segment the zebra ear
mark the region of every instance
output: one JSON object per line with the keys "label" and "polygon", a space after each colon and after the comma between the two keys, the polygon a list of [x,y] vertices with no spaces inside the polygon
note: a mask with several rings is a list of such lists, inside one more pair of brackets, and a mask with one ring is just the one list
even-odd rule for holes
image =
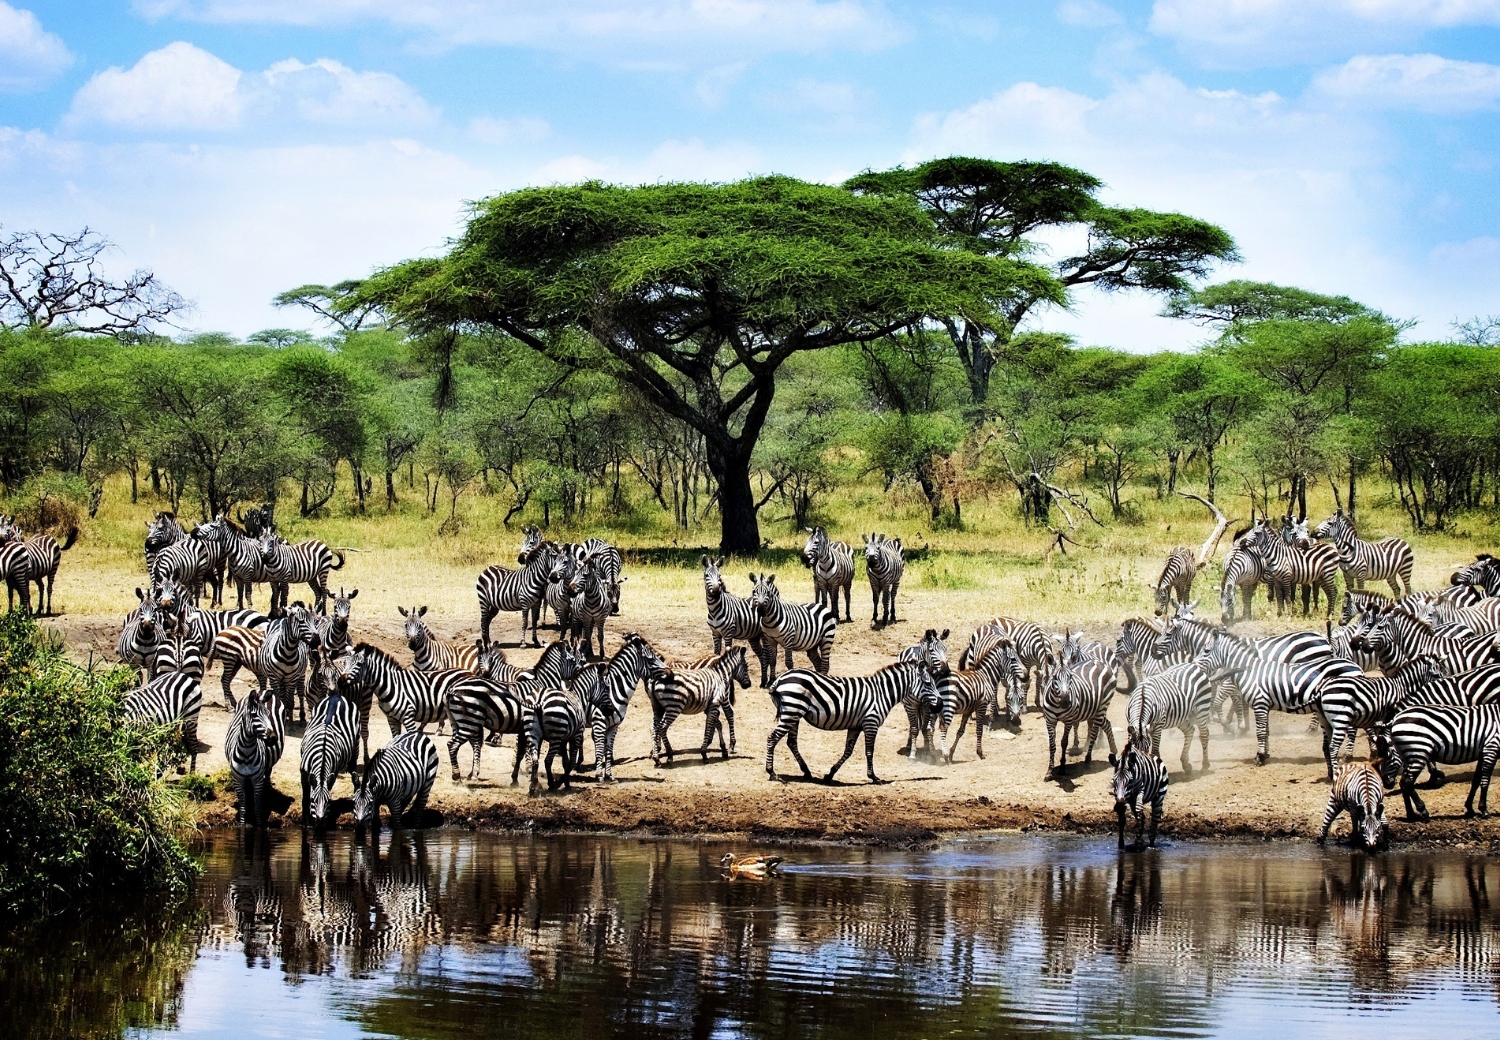
{"label": "zebra ear", "polygon": [[771,574],[766,577],[766,583],[769,585],[774,585],[775,581],[775,574]]}
{"label": "zebra ear", "polygon": [[406,608],[398,606],[398,611],[400,615],[404,617],[408,616],[408,612]]}
{"label": "zebra ear", "polygon": [[417,615],[419,618],[425,616],[428,608],[425,604],[418,609]]}
{"label": "zebra ear", "polygon": [[357,588],[350,591],[347,598],[351,600],[357,597],[360,591]]}
{"label": "zebra ear", "polygon": [[622,576],[617,580],[617,584],[622,584],[629,580],[628,576]]}
{"label": "zebra ear", "polygon": [[809,534],[813,534],[814,532],[813,528],[805,527],[804,532]]}
{"label": "zebra ear", "polygon": [[724,562],[724,557],[718,557],[715,561],[715,566],[721,567]]}
{"label": "zebra ear", "polygon": [[145,599],[145,595],[143,591],[140,587],[135,587],[135,593],[138,599],[144,602]]}
{"label": "zebra ear", "polygon": [[710,557],[706,554],[701,556],[700,565],[706,569],[709,565],[710,561]]}
{"label": "zebra ear", "polygon": [[895,547],[898,553],[902,550],[902,543],[900,538],[896,538],[891,540],[891,542]]}
{"label": "zebra ear", "polygon": [[949,637],[950,633],[950,629],[944,629],[939,637],[940,640],[945,640]]}

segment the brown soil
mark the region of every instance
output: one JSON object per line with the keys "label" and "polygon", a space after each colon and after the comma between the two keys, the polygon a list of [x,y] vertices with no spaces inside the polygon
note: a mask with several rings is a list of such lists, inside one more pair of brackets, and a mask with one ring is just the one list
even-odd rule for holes
{"label": "brown soil", "polygon": [[[738,753],[723,761],[716,750],[705,761],[698,755],[702,717],[685,717],[672,728],[677,760],[658,769],[649,760],[651,714],[643,691],[637,694],[616,745],[616,783],[606,786],[584,773],[571,790],[527,797],[524,769],[520,786],[510,786],[513,737],[503,750],[485,748],[480,783],[452,782],[444,736],[436,739],[442,764],[430,803],[447,822],[475,826],[680,834],[749,834],[764,838],[908,843],[948,832],[989,829],[1110,830],[1114,825],[1104,738],[1089,765],[1072,765],[1062,780],[1046,780],[1047,736],[1041,714],[1028,714],[1019,733],[986,732],[984,760],[976,759],[973,727],[966,733],[950,766],[909,760],[895,753],[905,740],[906,718],[898,705],[880,735],[874,764],[885,785],[866,784],[862,742],[833,785],[802,781],[784,742],[777,750],[778,783],[766,778],[764,744],[774,720],[768,695],[755,686],[739,695],[736,710]],[[1210,742],[1211,769],[1201,770],[1197,741],[1191,750],[1192,774],[1183,774],[1180,763],[1181,735],[1171,730],[1163,738],[1163,755],[1172,771],[1162,833],[1182,837],[1316,837],[1327,797],[1319,735],[1305,716],[1271,715],[1271,762],[1256,767],[1254,732],[1226,734],[1216,725]],[[1404,823],[1399,794],[1388,805],[1393,841],[1491,845],[1500,835],[1494,821],[1461,818],[1472,770],[1451,771],[1446,786],[1422,793],[1434,818],[1426,825]],[[647,612],[628,609],[623,624],[611,624],[610,647],[629,626],[638,627],[670,660],[701,656],[709,647],[701,613],[685,603]],[[921,635],[915,619],[873,632],[866,620],[840,625],[833,669],[846,675],[872,672]],[[117,617],[66,615],[48,620],[82,656],[92,650],[109,659],[118,625]],[[200,772],[223,772],[222,744],[227,720],[216,669],[206,682],[200,738],[213,748],[199,759]],[[842,753],[844,736],[803,728],[800,747],[817,777]],[[408,656],[393,611],[356,619],[356,636]],[[287,797],[286,820],[297,820],[299,742],[294,729],[275,775],[275,787]],[[204,807],[204,824],[233,822],[233,793]],[[387,725],[377,709],[371,723],[372,750],[387,740]],[[1111,713],[1118,740],[1123,740],[1124,698],[1117,695]],[[950,643],[955,659],[975,620],[958,625]],[[497,620],[496,635],[514,638],[513,615]],[[531,662],[536,650],[511,652],[512,661]],[[458,762],[466,775],[470,752],[464,748]],[[923,596],[905,607],[917,618]],[[334,794],[350,798],[347,777]],[[1347,833],[1347,816],[1334,833]]]}

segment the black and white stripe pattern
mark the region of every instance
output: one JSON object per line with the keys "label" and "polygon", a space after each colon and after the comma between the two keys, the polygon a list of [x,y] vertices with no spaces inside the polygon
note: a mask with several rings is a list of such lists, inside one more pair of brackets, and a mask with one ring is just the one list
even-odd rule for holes
{"label": "black and white stripe pattern", "polygon": [[445,694],[447,711],[452,725],[452,735],[447,745],[454,783],[459,781],[458,751],[465,742],[473,747],[473,759],[468,779],[471,783],[480,779],[480,760],[486,732],[494,735],[513,734],[518,736],[511,783],[516,784],[527,742],[524,737],[531,722],[531,702],[511,684],[497,681],[485,675],[473,675],[461,678],[448,687]]}
{"label": "black and white stripe pattern", "polygon": [[[671,726],[681,715],[705,714],[705,729],[700,754],[705,762],[714,733],[718,731],[723,758],[734,754],[734,686],[749,689],[750,681],[746,647],[731,648],[695,666],[653,670],[647,676],[646,686],[653,713],[652,762],[659,766],[663,749],[669,762],[675,755],[667,734]],[[721,712],[728,724],[730,745],[725,749],[723,733],[719,721]]]}
{"label": "black and white stripe pattern", "polygon": [[847,543],[832,541],[825,527],[821,526],[806,529],[808,537],[801,555],[802,564],[812,570],[815,596],[815,602],[828,607],[838,619],[838,591],[843,590],[845,621],[852,621],[851,600],[855,566],[853,551]]}
{"label": "black and white stripe pattern", "polygon": [[[1262,569],[1260,558],[1237,540],[1225,560],[1223,577],[1219,587],[1222,624],[1231,625],[1237,620],[1251,620],[1255,588],[1268,580]],[[1243,618],[1237,618],[1236,602],[1236,592],[1243,607]]]}
{"label": "black and white stripe pattern", "polygon": [[828,674],[837,621],[832,612],[825,607],[814,604],[788,604],[782,599],[773,574],[750,575],[755,584],[749,601],[759,616],[762,636],[767,646],[767,669],[763,669],[762,686],[768,686],[776,676],[778,652],[785,653],[785,668],[793,667],[793,651],[805,652],[814,669],[823,674]]}
{"label": "black and white stripe pattern", "polygon": [[[591,658],[602,658],[605,653],[605,622],[614,612],[614,600],[611,596],[612,585],[606,575],[606,567],[603,561],[584,550],[581,554],[568,586],[573,598],[571,606],[571,621],[575,638],[581,639],[586,655]],[[598,641],[597,655],[593,646],[593,638],[596,632]]]}
{"label": "black and white stripe pattern", "polygon": [[438,768],[438,754],[432,740],[419,731],[399,734],[369,761],[354,799],[355,827],[361,832],[367,826],[377,833],[380,827],[379,812],[381,805],[387,808],[392,830],[420,824]]}
{"label": "black and white stripe pattern", "polygon": [[49,535],[44,533],[26,539],[23,529],[10,518],[0,518],[0,544],[5,544],[13,540],[23,544],[29,559],[30,580],[37,585],[36,609],[38,614],[51,616],[54,612],[53,599],[53,588],[62,553],[74,545],[79,533],[76,527],[70,528],[62,545]]}
{"label": "black and white stripe pattern", "polygon": [[216,661],[220,663],[224,705],[233,708],[236,702],[231,685],[233,678],[242,666],[254,671],[258,654],[265,637],[265,627],[254,628],[247,626],[235,625],[223,629],[212,640],[209,653],[205,659],[206,665],[211,665]]}
{"label": "black and white stripe pattern", "polygon": [[1477,555],[1475,561],[1460,568],[1451,575],[1450,582],[1452,586],[1463,586],[1480,590],[1487,596],[1500,596],[1500,559],[1490,554],[1486,553]]}
{"label": "black and white stripe pattern", "polygon": [[[337,594],[332,597],[331,609],[328,613],[311,615],[318,639],[318,650],[324,661],[331,661],[347,653],[352,647],[352,641],[349,635],[349,623],[352,617],[352,600],[358,596],[358,588],[346,592],[341,586]],[[312,667],[308,679],[308,694],[310,702],[314,705],[318,704],[336,688],[331,678],[335,673],[325,668]]]}
{"label": "black and white stripe pattern", "polygon": [[[945,629],[940,633],[935,629],[927,629],[919,643],[901,650],[898,660],[924,664],[932,675],[940,679],[950,671],[946,642],[951,630]],[[905,696],[901,702],[908,720],[908,740],[898,753],[916,758],[915,742],[920,732],[924,742],[924,752],[930,760],[933,754],[933,730],[937,721],[914,696]]]}
{"label": "black and white stripe pattern", "polygon": [[[312,711],[300,747],[300,768],[302,792],[302,816],[305,823],[321,830],[329,821],[332,789],[341,773],[348,773],[353,784],[360,751],[360,718],[357,703],[338,691],[335,671],[328,679],[334,684],[328,694]],[[332,666],[320,659],[320,670],[333,672]]]}
{"label": "black and white stripe pattern", "polygon": [[284,749],[285,733],[279,709],[273,695],[254,690],[236,704],[225,738],[225,751],[237,796],[237,822],[242,825],[265,826],[269,813],[270,776]]}
{"label": "black and white stripe pattern", "polygon": [[1189,754],[1194,733],[1199,737],[1202,753],[1201,769],[1208,769],[1209,723],[1213,701],[1213,689],[1208,675],[1198,662],[1191,661],[1171,667],[1140,681],[1131,693],[1126,715],[1129,740],[1149,746],[1151,755],[1160,758],[1161,733],[1168,728],[1180,729],[1184,737],[1181,762],[1184,773],[1191,773]]}
{"label": "black and white stripe pattern", "polygon": [[[1048,777],[1059,777],[1065,774],[1070,733],[1073,737],[1080,726],[1087,724],[1089,731],[1084,761],[1091,761],[1092,749],[1101,730],[1106,736],[1110,749],[1109,764],[1115,765],[1117,749],[1113,729],[1107,714],[1118,684],[1118,675],[1123,663],[1114,653],[1103,660],[1092,660],[1075,653],[1063,657],[1058,666],[1047,678],[1044,685],[1042,709],[1049,740]],[[1060,722],[1063,726],[1062,754],[1054,769],[1056,727]]]}
{"label": "black and white stripe pattern", "polygon": [[1351,744],[1358,729],[1371,733],[1378,727],[1388,724],[1402,705],[1430,685],[1444,678],[1444,672],[1436,658],[1421,656],[1404,665],[1388,678],[1354,674],[1334,676],[1324,682],[1319,697],[1322,717],[1328,731],[1326,754],[1327,776],[1332,783],[1346,743]]}
{"label": "black and white stripe pattern", "polygon": [[398,612],[405,618],[404,633],[408,647],[414,654],[413,666],[419,671],[461,670],[478,673],[479,648],[473,644],[443,640],[435,636],[422,619],[428,608],[424,605],[410,610],[404,607],[398,607]]}
{"label": "black and white stripe pattern", "polygon": [[1382,671],[1389,675],[1403,664],[1417,656],[1429,655],[1438,659],[1448,673],[1455,674],[1473,669],[1500,659],[1500,649],[1492,635],[1458,636],[1441,634],[1396,605],[1368,610],[1357,618],[1351,629],[1350,643],[1352,648],[1375,654]]}
{"label": "black and white stripe pattern", "polygon": [[732,646],[737,638],[749,643],[762,669],[761,686],[768,685],[767,670],[768,648],[762,635],[760,617],[748,597],[741,598],[729,592],[721,571],[723,559],[703,555],[701,559],[707,609],[707,617],[715,655]]}
{"label": "black and white stripe pattern", "polygon": [[446,696],[448,688],[472,673],[456,671],[422,672],[404,667],[390,654],[370,644],[361,642],[350,653],[341,658],[342,676],[351,688],[372,691],[387,718],[393,737],[413,728],[422,733],[429,723],[438,723],[440,728],[446,716]]}
{"label": "black and white stripe pattern", "polygon": [[1474,707],[1457,707],[1438,705],[1416,705],[1402,709],[1391,723],[1387,764],[1387,781],[1393,774],[1398,775],[1408,820],[1426,822],[1431,818],[1416,788],[1416,780],[1422,769],[1434,763],[1455,764],[1477,762],[1465,807],[1465,816],[1475,815],[1475,796],[1479,796],[1478,814],[1487,815],[1487,791],[1500,749],[1500,704],[1487,704]]}
{"label": "black and white stripe pattern", "polygon": [[488,644],[491,640],[490,626],[494,618],[501,612],[520,612],[522,625],[521,645],[525,644],[529,618],[533,646],[541,646],[537,630],[556,547],[553,543],[540,542],[535,547],[522,549],[523,565],[519,570],[496,565],[486,568],[477,579],[476,588],[479,603],[482,638]]}
{"label": "black and white stripe pattern", "polygon": [[[530,778],[529,795],[536,795],[539,785],[539,768],[542,744],[548,745],[545,763],[548,790],[554,789],[559,782],[566,790],[571,790],[571,776],[581,763],[583,737],[588,725],[588,708],[581,694],[568,689],[551,689],[544,692],[532,707],[527,739]],[[552,763],[560,753],[562,760],[562,776],[560,781],[553,780]]]}
{"label": "black and white stripe pattern", "polygon": [[199,744],[197,734],[202,698],[203,659],[197,648],[179,633],[177,637],[164,643],[155,655],[160,672],[154,679],[129,694],[124,703],[125,718],[157,725],[171,725],[179,727],[183,745],[190,758],[189,772],[196,772],[196,760],[199,752],[207,749]]}
{"label": "black and white stripe pattern", "polygon": [[228,518],[221,514],[210,521],[194,528],[191,537],[213,548],[212,555],[223,559],[228,579],[235,583],[238,606],[242,608],[253,605],[254,584],[272,582],[272,602],[286,603],[288,588],[285,582],[273,582],[261,555],[258,536],[235,526]]}
{"label": "black and white stripe pattern", "polygon": [[1338,554],[1332,547],[1316,544],[1306,549],[1288,543],[1279,531],[1273,528],[1267,519],[1260,518],[1241,543],[1246,550],[1256,557],[1264,577],[1275,593],[1279,617],[1294,596],[1297,587],[1303,587],[1304,601],[1303,614],[1309,613],[1309,594],[1314,588],[1327,597],[1327,612],[1330,617],[1335,604],[1338,570]]}
{"label": "black and white stripe pattern", "polygon": [[153,584],[160,586],[169,581],[177,582],[187,590],[194,606],[202,596],[205,584],[217,590],[210,600],[211,604],[218,604],[222,592],[217,587],[210,559],[199,541],[188,537],[165,547],[153,557],[149,571],[149,577]]}
{"label": "black and white stripe pattern", "polygon": [[177,520],[174,513],[167,511],[159,511],[151,520],[146,522],[147,532],[144,542],[144,552],[147,574],[151,572],[153,561],[156,555],[167,547],[188,537],[188,533]]}
{"label": "black and white stripe pattern", "polygon": [[1056,664],[1056,646],[1048,635],[1034,623],[1004,616],[993,619],[976,629],[960,658],[959,667],[967,669],[994,645],[1006,641],[1013,646],[1022,665],[1026,669],[1028,686],[1036,676],[1035,695],[1038,709],[1041,703],[1043,678]]}
{"label": "black and white stripe pattern", "polygon": [[1177,602],[1184,604],[1190,602],[1192,586],[1197,573],[1195,556],[1190,549],[1178,546],[1170,550],[1162,571],[1156,582],[1152,587],[1154,596],[1154,614],[1159,617],[1165,614],[1172,607],[1174,595]]}
{"label": "black and white stripe pattern", "polygon": [[1190,656],[1183,654],[1164,654],[1162,640],[1166,630],[1164,622],[1136,617],[1127,619],[1122,623],[1120,636],[1116,643],[1121,661],[1131,665],[1135,674],[1143,677],[1155,674],[1174,664],[1184,663]]}
{"label": "black and white stripe pattern", "polygon": [[20,541],[12,541],[0,546],[0,576],[7,588],[7,610],[15,610],[15,602],[19,599],[23,611],[29,614],[32,610],[30,587],[32,580],[32,561],[24,543]]}
{"label": "black and white stripe pattern", "polygon": [[544,596],[545,607],[551,607],[560,634],[569,634],[572,629],[572,614],[575,598],[569,586],[579,561],[579,547],[571,543],[563,543],[559,548],[553,559]]}
{"label": "black and white stripe pattern", "polygon": [[284,616],[270,622],[263,631],[263,636],[251,666],[263,688],[275,694],[290,722],[294,702],[299,721],[306,722],[306,673],[311,654],[319,646],[319,638],[309,610],[298,601],[290,606]]}
{"label": "black and white stripe pattern", "polygon": [[[1130,811],[1137,823],[1136,847],[1154,846],[1169,781],[1168,769],[1158,755],[1143,748],[1141,741],[1133,737],[1126,740],[1118,759],[1112,779],[1111,788],[1118,827],[1118,848],[1125,849],[1126,812]],[[1150,837],[1145,835],[1145,805],[1150,807]]]}
{"label": "black and white stripe pattern", "polygon": [[307,584],[314,597],[314,610],[324,614],[329,594],[327,579],[330,571],[340,569],[345,565],[345,557],[320,540],[312,539],[293,545],[268,530],[258,540],[262,563],[274,589],[270,613],[274,616],[285,609],[287,592],[291,584]]}
{"label": "black and white stripe pattern", "polygon": [[116,655],[118,660],[141,670],[144,681],[148,681],[155,676],[154,658],[160,646],[167,638],[164,623],[159,614],[159,608],[154,590],[143,590],[138,586],[135,591],[141,604],[125,616],[122,622],[122,628],[116,644]]}
{"label": "black and white stripe pattern", "polygon": [[1399,597],[1412,592],[1412,573],[1414,565],[1414,555],[1410,545],[1404,539],[1392,537],[1376,542],[1359,539],[1352,517],[1339,508],[1335,515],[1324,521],[1314,533],[1318,539],[1332,539],[1338,552],[1340,565],[1347,587],[1363,588],[1366,582],[1384,580],[1390,584],[1393,595]]}
{"label": "black and white stripe pattern", "polygon": [[595,561],[605,585],[611,605],[610,614],[618,616],[622,582],[629,579],[622,577],[623,559],[619,549],[603,539],[597,538],[588,538],[579,546],[581,558],[589,558]]}
{"label": "black and white stripe pattern", "polygon": [[1384,813],[1384,787],[1381,776],[1370,765],[1349,763],[1342,766],[1333,781],[1318,843],[1325,844],[1331,828],[1338,816],[1347,811],[1351,822],[1351,842],[1371,851],[1382,849],[1386,842],[1386,823]]}
{"label": "black and white stripe pattern", "polygon": [[[665,662],[642,636],[633,632],[627,634],[621,647],[606,663],[591,664],[581,670],[573,686],[585,695],[593,738],[596,767],[600,781],[613,782],[614,745],[616,737],[636,688],[647,675],[659,675],[665,671]],[[749,686],[748,669],[744,669],[744,686]]]}
{"label": "black and white stripe pattern", "polygon": [[900,539],[887,539],[883,534],[873,533],[868,535],[863,535],[867,577],[871,588],[872,598],[872,625],[878,626],[893,623],[897,620],[895,603],[904,571],[904,558]]}
{"label": "black and white stripe pattern", "polygon": [[[978,660],[973,669],[943,672],[937,682],[939,704],[940,760],[951,764],[957,746],[972,715],[976,713],[976,757],[984,759],[982,739],[990,719],[999,717],[998,692],[1002,685],[1006,688],[1008,711],[1020,695],[1024,672],[1011,646],[1001,643]],[[959,718],[959,726],[950,747],[949,730],[955,717]],[[917,715],[915,697],[909,692],[907,696],[913,701],[912,715]]]}
{"label": "black and white stripe pattern", "polygon": [[868,780],[873,783],[882,783],[874,768],[874,749],[877,732],[892,709],[906,694],[928,704],[928,711],[939,712],[936,686],[925,665],[912,662],[896,662],[867,677],[835,677],[805,669],[791,670],[776,681],[770,692],[777,711],[777,724],[767,740],[766,768],[769,779],[777,779],[773,762],[777,745],[784,737],[805,778],[812,775],[798,748],[798,729],[803,721],[822,730],[847,731],[845,752],[824,777],[824,782],[831,782],[838,770],[852,754],[861,733],[864,737]]}

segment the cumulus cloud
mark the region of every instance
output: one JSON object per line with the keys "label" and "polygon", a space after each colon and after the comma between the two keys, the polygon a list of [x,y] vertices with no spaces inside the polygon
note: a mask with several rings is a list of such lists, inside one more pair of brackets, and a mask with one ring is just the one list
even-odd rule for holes
{"label": "cumulus cloud", "polygon": [[1322,95],[1343,101],[1435,113],[1460,113],[1492,108],[1500,98],[1500,65],[1454,60],[1431,54],[1358,55],[1341,66],[1321,73],[1314,81],[1314,89]]}
{"label": "cumulus cloud", "polygon": [[69,125],[93,124],[135,131],[224,130],[252,121],[290,117],[317,124],[334,125],[428,122],[435,114],[429,105],[397,76],[378,72],[357,72],[330,58],[304,63],[296,59],[281,60],[261,73],[246,73],[194,45],[179,41],[145,55],[132,68],[113,67],[97,74],[76,93],[66,119]]}
{"label": "cumulus cloud", "polygon": [[21,92],[39,89],[72,64],[73,57],[59,37],[44,30],[40,22],[31,11],[13,7],[0,0],[0,91]]}

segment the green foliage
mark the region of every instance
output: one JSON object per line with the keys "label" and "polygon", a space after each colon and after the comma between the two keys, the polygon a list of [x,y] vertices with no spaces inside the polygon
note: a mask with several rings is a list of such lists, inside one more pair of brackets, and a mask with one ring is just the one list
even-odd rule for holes
{"label": "green foliage", "polygon": [[126,668],[91,673],[66,661],[59,647],[22,614],[0,616],[0,910],[11,916],[50,911],[85,894],[141,887],[181,888],[197,869],[178,839],[183,822],[180,799],[156,774],[182,758],[171,735],[123,722],[122,701],[134,678]]}

